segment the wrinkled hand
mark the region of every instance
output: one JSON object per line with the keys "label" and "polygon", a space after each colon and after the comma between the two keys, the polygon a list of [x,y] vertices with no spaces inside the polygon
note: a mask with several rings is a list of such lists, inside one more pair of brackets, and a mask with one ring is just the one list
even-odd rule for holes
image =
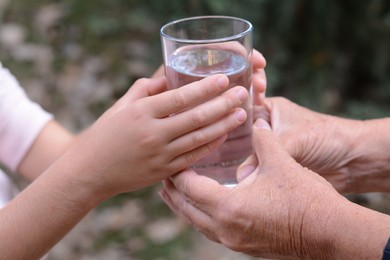
{"label": "wrinkled hand", "polygon": [[[281,143],[292,157],[303,166],[308,168],[320,174],[333,184],[338,191],[343,192],[359,191],[359,187],[353,179],[354,173],[359,171],[360,165],[354,148],[359,141],[358,134],[363,127],[362,121],[346,119],[323,114],[315,112],[300,106],[284,98],[266,98],[266,105],[257,109],[257,117],[260,117],[271,123],[272,130]],[[256,166],[256,162],[253,155],[245,162],[241,166],[237,173],[238,180],[245,178]]]}
{"label": "wrinkled hand", "polygon": [[227,133],[242,124],[246,119],[246,113],[240,106],[248,97],[248,93],[244,87],[236,87],[225,91],[229,84],[227,76],[222,75],[215,75],[175,90],[163,92],[167,89],[165,77],[138,80],[122,98],[110,109],[89,129],[85,133],[77,148],[80,155],[86,161],[85,165],[94,165],[86,170],[101,190],[116,193],[132,191],[157,182],[185,168],[214,149],[226,139]]}
{"label": "wrinkled hand", "polygon": [[192,170],[185,171],[164,182],[164,187],[160,194],[164,200],[176,214],[186,219],[198,230],[214,241],[221,243],[231,249],[251,255],[265,257],[286,257],[311,258],[318,254],[326,259],[326,249],[322,248],[322,241],[328,218],[332,213],[332,208],[345,200],[325,179],[300,165],[290,156],[276,140],[265,121],[258,121],[253,134],[253,140],[256,158],[259,162],[254,172],[242,181],[234,188],[228,188],[220,185],[212,179],[198,175]]}

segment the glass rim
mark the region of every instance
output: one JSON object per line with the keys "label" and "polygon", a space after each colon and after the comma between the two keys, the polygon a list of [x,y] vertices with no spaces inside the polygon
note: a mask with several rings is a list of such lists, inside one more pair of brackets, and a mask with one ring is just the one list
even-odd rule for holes
{"label": "glass rim", "polygon": [[[247,20],[241,18],[230,16],[212,15],[207,16],[197,16],[179,19],[170,22],[162,26],[160,30],[160,35],[166,39],[180,43],[193,43],[195,44],[225,42],[235,40],[241,38],[246,35],[253,31],[253,25]],[[201,40],[189,39],[180,38],[169,35],[164,32],[165,29],[173,25],[184,22],[196,20],[200,20],[201,19],[226,19],[238,21],[242,22],[248,25],[248,28],[242,32],[230,36],[211,39],[205,39]]]}

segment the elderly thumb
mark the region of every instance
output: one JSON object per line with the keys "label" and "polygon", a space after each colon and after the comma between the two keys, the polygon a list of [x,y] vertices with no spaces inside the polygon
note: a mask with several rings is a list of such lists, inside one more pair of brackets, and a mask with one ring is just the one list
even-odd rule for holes
{"label": "elderly thumb", "polygon": [[271,130],[271,128],[268,122],[262,118],[258,118],[260,119],[257,119],[254,125],[256,130],[256,128],[258,129]]}
{"label": "elderly thumb", "polygon": [[273,132],[269,124],[265,120],[260,118],[255,122],[253,130],[253,138],[252,142],[253,148],[260,165],[269,164],[275,164],[277,165],[281,163],[281,160],[287,159],[287,157],[291,157],[288,154],[279,142]]}
{"label": "elderly thumb", "polygon": [[[237,170],[236,175],[238,182],[240,182],[250,175],[257,167],[259,163],[257,154],[252,154],[239,166]],[[257,145],[255,144],[257,137],[258,133],[255,132],[255,129],[263,129],[269,131],[271,130],[271,128],[267,121],[261,118],[258,118],[254,125],[253,142],[254,149]]]}

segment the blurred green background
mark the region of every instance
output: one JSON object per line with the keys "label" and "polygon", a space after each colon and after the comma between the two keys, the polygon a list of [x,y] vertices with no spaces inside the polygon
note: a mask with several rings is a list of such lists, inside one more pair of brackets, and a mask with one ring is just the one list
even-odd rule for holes
{"label": "blurred green background", "polygon": [[[12,0],[1,13],[3,22],[17,23],[27,30],[25,37],[28,42],[48,45],[52,52],[51,69],[54,75],[51,83],[55,84],[55,77],[65,69],[69,63],[81,63],[88,57],[97,57],[103,61],[101,72],[106,75],[115,90],[114,95],[119,96],[138,77],[147,76],[162,62],[159,35],[160,26],[173,19],[196,15],[217,14],[237,16],[247,19],[253,23],[255,30],[254,46],[267,57],[268,95],[282,95],[311,108],[326,112],[364,118],[388,115],[390,92],[390,2],[385,0],[359,0],[355,1],[339,0],[316,1],[302,0],[243,0],[239,1],[225,0],[190,0],[186,1],[134,0],[88,1],[66,0],[34,0],[28,1]],[[17,61],[3,47],[0,53],[3,62],[20,77],[36,76],[33,65]],[[50,7],[61,9],[45,16],[54,16],[38,18]]]}
{"label": "blurred green background", "polygon": [[[128,89],[137,78],[150,76],[162,62],[159,28],[171,20],[190,16],[215,14],[242,17],[252,22],[255,29],[254,46],[267,58],[268,96],[284,96],[302,105],[318,111],[347,117],[363,119],[388,116],[390,112],[390,0],[320,0],[316,1],[304,0],[186,0],[98,0],[94,1],[70,0],[0,0],[0,59],[18,78],[31,98],[37,101],[54,114],[59,121],[76,132],[88,126],[107,108]],[[193,232],[188,228],[180,229],[172,238],[158,242],[145,235],[145,226],[165,218],[171,221],[174,217],[157,196],[159,185],[133,194],[122,195],[109,201],[98,210],[118,209],[130,201],[136,201],[144,219],[133,228],[104,230],[94,235],[92,243],[84,246],[71,244],[73,252],[85,251],[97,259],[102,249],[113,248],[131,259],[184,259],[194,244]],[[221,255],[203,259],[230,259]],[[142,238],[142,242],[138,241],[127,242],[135,237]],[[235,254],[231,259],[241,259]],[[65,259],[58,256],[52,259]]]}

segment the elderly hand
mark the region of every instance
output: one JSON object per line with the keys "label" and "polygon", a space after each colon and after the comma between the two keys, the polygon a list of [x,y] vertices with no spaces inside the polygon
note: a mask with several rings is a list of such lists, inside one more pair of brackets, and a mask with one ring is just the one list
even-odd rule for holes
{"label": "elderly hand", "polygon": [[346,200],[336,192],[328,182],[318,175],[296,163],[278,143],[270,130],[262,129],[265,121],[257,121],[262,126],[254,128],[254,147],[259,163],[255,171],[233,189],[218,185],[215,181],[199,175],[189,170],[173,177],[171,181],[166,181],[161,194],[163,198],[174,211],[185,218],[210,239],[223,244],[231,249],[255,256],[272,257],[282,257],[286,256],[303,257],[317,251],[327,251],[323,248],[306,248],[307,244],[315,245],[318,241],[317,232],[324,227],[335,206]]}
{"label": "elderly hand", "polygon": [[161,196],[174,212],[187,220],[198,230],[214,241],[221,243],[231,249],[254,256],[283,259],[380,259],[390,232],[390,217],[352,203],[339,194],[325,179],[295,162],[277,141],[266,122],[259,119],[254,129],[254,147],[258,164],[254,172],[242,181],[234,188],[227,188],[206,177],[198,175],[193,171],[188,170],[178,174],[165,181]]}
{"label": "elderly hand", "polygon": [[[390,156],[387,152],[390,148],[390,120],[386,119],[370,120],[364,121],[347,119],[328,115],[315,112],[300,106],[284,98],[267,98],[265,106],[257,107],[257,116],[270,122],[272,130],[281,143],[292,157],[302,165],[320,174],[333,184],[338,191],[344,193],[350,193],[376,191],[390,191]],[[238,172],[238,180],[242,180],[257,166],[253,156],[242,164]]]}

